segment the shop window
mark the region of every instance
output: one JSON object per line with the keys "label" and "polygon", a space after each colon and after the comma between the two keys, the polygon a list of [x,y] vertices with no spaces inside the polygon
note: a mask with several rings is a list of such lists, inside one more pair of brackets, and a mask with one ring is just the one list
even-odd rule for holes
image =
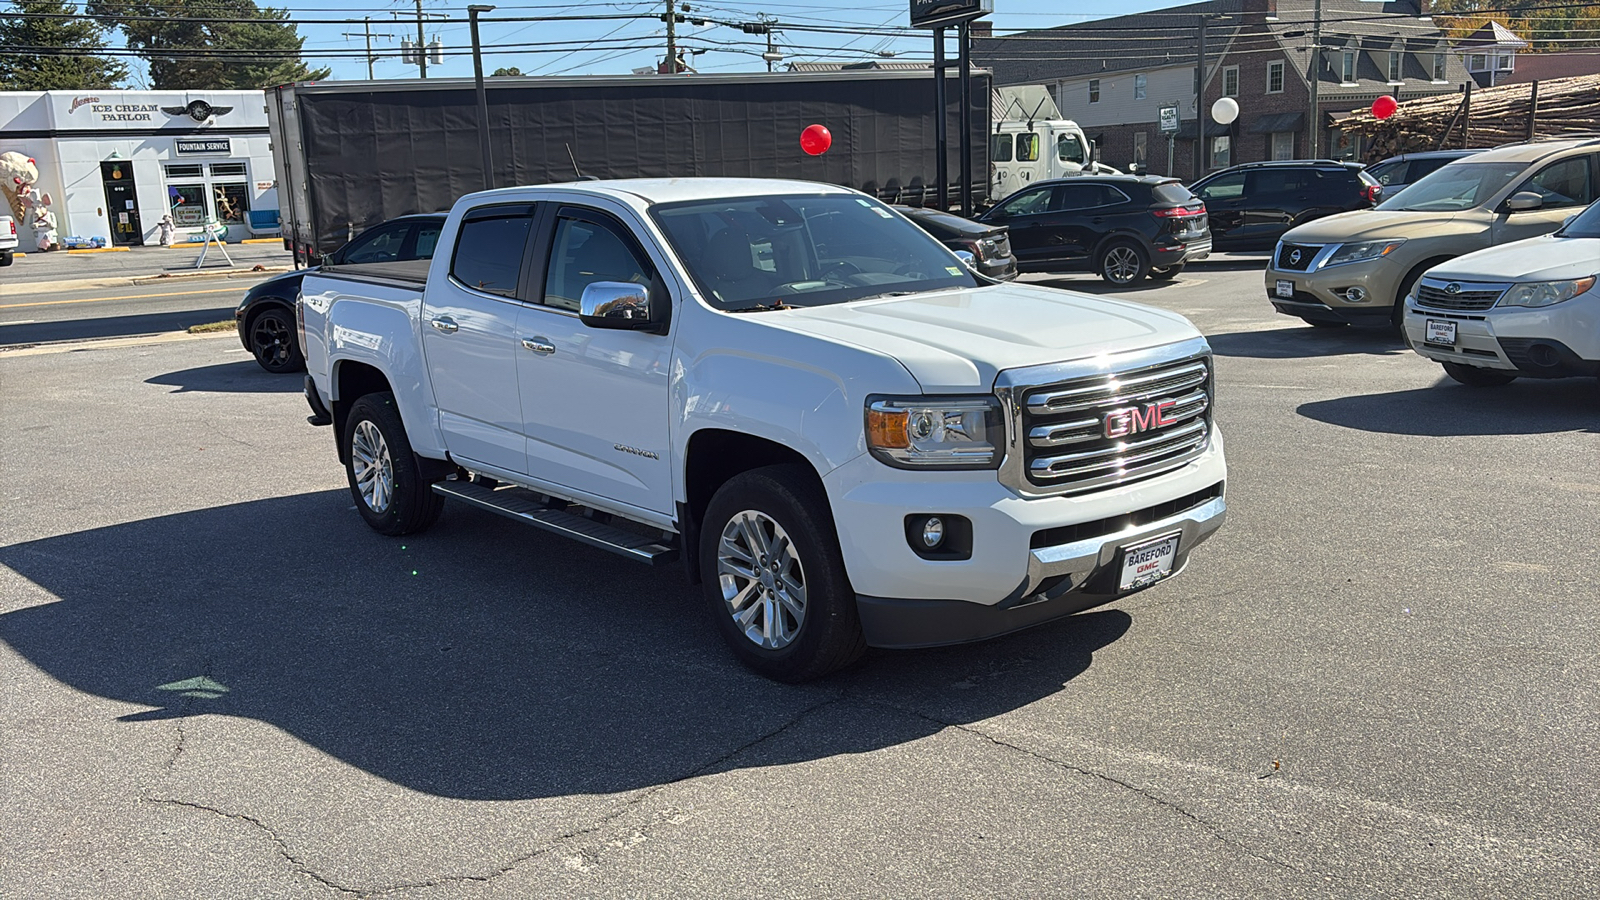
{"label": "shop window", "polygon": [[1029,162],[1039,160],[1040,142],[1039,135],[1035,133],[1025,133],[1016,135],[1016,161]]}
{"label": "shop window", "polygon": [[1211,145],[1211,164],[1213,168],[1225,168],[1231,165],[1231,144],[1229,135],[1213,137]]}
{"label": "shop window", "polygon": [[1271,145],[1271,160],[1289,160],[1294,158],[1294,146],[1295,132],[1275,132],[1270,135]]}
{"label": "shop window", "polygon": [[169,206],[176,225],[183,228],[202,226],[210,219],[210,211],[205,185],[201,184],[168,185]]}
{"label": "shop window", "polygon": [[1266,93],[1271,94],[1284,92],[1284,63],[1280,61],[1268,62],[1266,80],[1267,84]]}
{"label": "shop window", "polygon": [[213,197],[217,220],[223,224],[245,224],[248,218],[250,190],[248,183],[218,183],[213,186]]}
{"label": "shop window", "polygon": [[242,177],[246,175],[246,167],[244,163],[214,163],[210,165],[210,174],[214,177]]}
{"label": "shop window", "polygon": [[1133,132],[1133,145],[1132,164],[1134,168],[1143,169],[1147,164],[1147,144],[1148,136],[1146,131]]}
{"label": "shop window", "polygon": [[187,165],[170,164],[163,168],[168,179],[191,178],[201,178],[203,173],[202,166],[198,164]]}

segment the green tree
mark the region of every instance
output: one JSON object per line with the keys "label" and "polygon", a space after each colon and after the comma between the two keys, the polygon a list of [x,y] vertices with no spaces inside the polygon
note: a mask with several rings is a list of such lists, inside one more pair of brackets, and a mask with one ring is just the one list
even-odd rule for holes
{"label": "green tree", "polygon": [[303,40],[285,9],[258,8],[253,0],[89,0],[87,10],[103,23],[121,28],[129,48],[148,61],[152,89],[255,89],[288,82],[326,79],[330,69],[309,69],[301,58]]}
{"label": "green tree", "polygon": [[94,20],[83,18],[23,18],[20,14],[69,15],[77,11],[61,0],[11,0],[11,15],[0,15],[0,90],[93,90],[118,88],[127,76],[126,66],[116,59],[98,54],[106,48],[106,29]]}
{"label": "green tree", "polygon": [[501,67],[492,72],[491,77],[520,76],[523,74],[519,67]]}

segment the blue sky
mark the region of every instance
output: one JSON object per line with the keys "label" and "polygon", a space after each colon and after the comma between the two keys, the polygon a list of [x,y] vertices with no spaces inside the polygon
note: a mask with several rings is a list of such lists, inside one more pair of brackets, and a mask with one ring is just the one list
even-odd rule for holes
{"label": "blue sky", "polygon": [[[485,55],[486,73],[502,66],[514,66],[529,74],[626,74],[636,67],[654,65],[665,52],[665,24],[656,19],[534,23],[494,22],[495,16],[602,15],[663,12],[665,1],[561,3],[550,0],[503,0],[482,24],[483,43],[548,45],[561,52],[532,53],[533,48]],[[415,1],[377,0],[257,0],[288,9],[295,20],[353,18],[356,24],[300,24],[311,66],[332,66],[334,79],[365,79],[366,65],[359,54],[363,46],[361,18],[370,16],[374,51],[390,53],[374,65],[377,79],[416,77],[417,67],[401,63],[397,56],[401,35],[415,36]],[[754,21],[761,12],[784,23],[823,26],[907,26],[908,0],[775,0],[688,0],[692,15],[702,14],[722,20]],[[787,61],[818,59],[863,60],[883,51],[905,59],[927,59],[931,54],[931,40],[926,34],[900,38],[789,31],[776,36]],[[1070,4],[1028,0],[995,0],[994,26],[1000,30],[1045,27],[1181,4],[1148,0],[1092,0]],[[428,37],[438,36],[446,47],[470,47],[465,0],[423,0],[423,11],[459,20],[427,28]],[[694,57],[692,65],[704,72],[765,71],[765,64],[758,55],[717,50]],[[764,39],[725,26],[684,24],[677,27],[680,35],[701,36],[708,42],[739,42],[744,50],[760,53]],[[471,77],[470,51],[448,52],[443,66],[429,66],[429,77]],[[317,59],[317,52],[354,50],[356,55]],[[394,13],[412,16],[411,23],[396,23]],[[656,49],[628,49],[646,43]],[[707,44],[690,39],[690,46]]]}

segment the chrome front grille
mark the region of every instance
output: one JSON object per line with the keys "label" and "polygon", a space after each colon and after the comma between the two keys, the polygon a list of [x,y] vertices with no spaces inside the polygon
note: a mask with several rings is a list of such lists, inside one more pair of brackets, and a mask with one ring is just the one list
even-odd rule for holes
{"label": "chrome front grille", "polygon": [[1070,379],[1056,383],[1015,389],[1020,411],[1024,476],[1029,485],[1051,492],[1070,493],[1091,491],[1168,472],[1199,456],[1208,446],[1211,423],[1212,374],[1209,356],[1200,355],[1143,367]]}
{"label": "chrome front grille", "polygon": [[[1417,305],[1432,308],[1457,311],[1470,311],[1485,310],[1493,307],[1507,287],[1500,285],[1466,284],[1451,282],[1438,284],[1422,283],[1416,288]],[[1448,290],[1452,286],[1456,287],[1455,291]]]}

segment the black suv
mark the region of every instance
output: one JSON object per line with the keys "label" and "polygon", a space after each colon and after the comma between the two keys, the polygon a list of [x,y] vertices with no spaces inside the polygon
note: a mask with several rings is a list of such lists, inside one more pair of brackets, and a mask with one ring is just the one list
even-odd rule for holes
{"label": "black suv", "polygon": [[1212,250],[1205,207],[1177,179],[1151,176],[1089,175],[1037,182],[1012,194],[977,219],[985,224],[1008,226],[1012,252],[1024,272],[1090,267],[1115,286],[1132,284],[1147,276],[1163,280],[1174,277],[1188,261],[1206,257]]}
{"label": "black suv", "polygon": [[1328,160],[1293,160],[1241,164],[1215,173],[1196,182],[1190,189],[1204,202],[1210,219],[1215,250],[1271,250],[1285,231],[1308,221],[1339,212],[1371,208],[1381,199],[1382,186],[1356,163]]}
{"label": "black suv", "polygon": [[1006,227],[978,223],[951,213],[932,209],[895,206],[895,209],[952,250],[969,252],[973,257],[970,265],[981,274],[997,280],[1011,280],[1017,277],[1017,260],[1012,256]]}

